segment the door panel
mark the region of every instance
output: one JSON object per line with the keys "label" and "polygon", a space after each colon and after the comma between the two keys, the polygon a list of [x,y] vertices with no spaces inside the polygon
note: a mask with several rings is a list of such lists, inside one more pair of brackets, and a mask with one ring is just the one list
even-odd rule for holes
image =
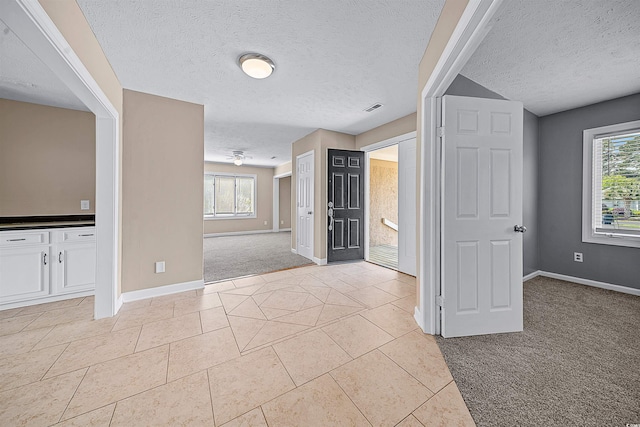
{"label": "door panel", "polygon": [[363,186],[364,172],[364,153],[357,151],[336,150],[330,149],[328,153],[328,212],[329,216],[328,227],[328,249],[327,258],[328,262],[360,259],[364,259],[364,248],[363,244],[364,230],[364,190]]}
{"label": "door panel", "polygon": [[522,104],[518,102],[450,96],[444,96],[443,101],[443,192],[442,229],[442,335],[446,337],[520,331],[523,327],[522,296],[522,234],[514,231],[514,225],[522,225],[522,141],[523,115]]}
{"label": "door panel", "polygon": [[416,254],[416,237],[417,233],[416,220],[416,200],[417,196],[416,191],[417,180],[416,167],[416,139],[414,138],[409,140],[401,141],[398,146],[398,258],[398,270],[404,273],[415,276],[417,259]]}
{"label": "door panel", "polygon": [[313,214],[314,158],[313,152],[305,155],[298,157],[296,166],[297,176],[297,227],[296,231],[297,239],[297,253],[309,259],[313,260],[313,229],[314,225]]}

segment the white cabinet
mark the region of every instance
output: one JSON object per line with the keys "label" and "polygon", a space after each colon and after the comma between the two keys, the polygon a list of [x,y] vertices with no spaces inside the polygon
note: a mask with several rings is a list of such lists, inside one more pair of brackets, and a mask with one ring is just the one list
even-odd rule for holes
{"label": "white cabinet", "polygon": [[94,227],[82,227],[80,228],[62,228],[56,229],[0,232],[0,309],[12,306],[34,304],[70,297],[74,294],[89,294],[95,287],[96,252]]}
{"label": "white cabinet", "polygon": [[0,303],[10,302],[47,296],[50,292],[50,271],[51,259],[49,246],[38,245],[32,246],[0,249]]}
{"label": "white cabinet", "polygon": [[62,229],[53,233],[53,237],[55,252],[56,287],[55,292],[60,294],[94,289],[95,283],[96,255],[95,232],[93,228],[83,228],[71,230]]}

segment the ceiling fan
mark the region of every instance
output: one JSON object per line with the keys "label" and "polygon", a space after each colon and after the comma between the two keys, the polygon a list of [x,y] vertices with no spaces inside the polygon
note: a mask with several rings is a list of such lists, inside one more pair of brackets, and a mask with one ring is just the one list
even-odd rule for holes
{"label": "ceiling fan", "polygon": [[233,151],[231,156],[227,156],[227,159],[233,160],[233,163],[237,166],[238,166],[242,165],[245,159],[250,159],[253,157],[249,156],[245,156],[243,151],[237,150]]}

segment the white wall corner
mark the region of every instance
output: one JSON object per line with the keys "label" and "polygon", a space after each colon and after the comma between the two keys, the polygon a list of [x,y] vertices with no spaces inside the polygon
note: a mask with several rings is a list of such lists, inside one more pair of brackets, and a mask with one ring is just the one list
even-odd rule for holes
{"label": "white wall corner", "polygon": [[417,306],[414,309],[414,319],[420,328],[423,332],[424,333],[428,333],[425,329],[425,327],[423,323],[423,318],[422,314]]}
{"label": "white wall corner", "polygon": [[326,258],[322,259],[315,257],[313,257],[312,261],[318,265],[327,265],[327,260]]}

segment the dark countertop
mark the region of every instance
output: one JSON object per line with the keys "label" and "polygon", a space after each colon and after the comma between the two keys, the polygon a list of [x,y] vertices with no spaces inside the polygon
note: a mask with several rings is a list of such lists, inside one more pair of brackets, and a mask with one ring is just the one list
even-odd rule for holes
{"label": "dark countertop", "polygon": [[0,217],[0,231],[26,230],[37,229],[63,228],[72,227],[86,227],[95,226],[95,215],[68,215],[46,216],[7,217]]}

